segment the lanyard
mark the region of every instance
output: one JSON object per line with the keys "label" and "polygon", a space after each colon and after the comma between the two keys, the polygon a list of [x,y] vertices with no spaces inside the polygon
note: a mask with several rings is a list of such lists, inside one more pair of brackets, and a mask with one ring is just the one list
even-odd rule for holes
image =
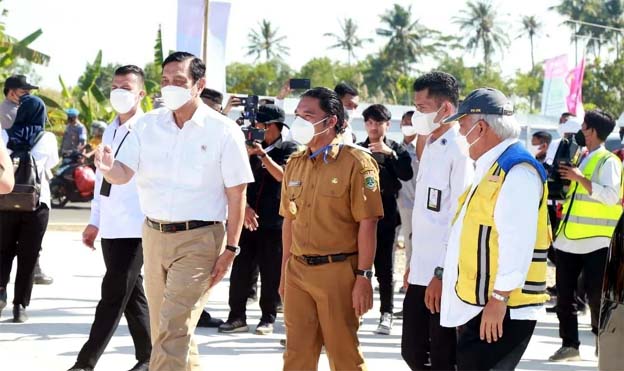
{"label": "lanyard", "polygon": [[[309,159],[313,159],[317,157],[322,153],[323,153],[323,162],[328,163],[327,159],[327,155],[331,149],[334,145],[335,144],[330,144],[310,154]],[[339,149],[341,149],[343,145],[344,144],[339,144]]]}
{"label": "lanyard", "polygon": [[[126,139],[129,134],[130,134],[130,130],[128,130],[122,139],[116,150],[114,157],[118,157],[117,156],[122,145]],[[113,140],[113,143],[116,135],[117,129],[115,129],[113,136],[112,142]]]}

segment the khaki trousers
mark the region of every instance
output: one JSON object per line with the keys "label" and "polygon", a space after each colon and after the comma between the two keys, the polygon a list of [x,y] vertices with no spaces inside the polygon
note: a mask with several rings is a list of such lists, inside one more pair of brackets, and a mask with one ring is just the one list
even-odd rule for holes
{"label": "khaki trousers", "polygon": [[223,224],[219,224],[176,233],[162,233],[143,224],[143,240],[145,283],[146,295],[148,300],[152,343],[153,347],[150,362],[150,371],[190,371],[201,370],[198,350],[193,338],[193,334],[200,315],[208,298],[212,270],[224,246],[225,230]]}
{"label": "khaki trousers", "polygon": [[349,257],[347,261],[315,266],[310,266],[291,255],[285,270],[284,317],[287,337],[283,370],[317,370],[322,345],[324,344],[331,370],[367,370],[360,348],[357,333],[359,322],[352,305],[352,292],[355,281],[354,271],[357,267],[357,256]]}

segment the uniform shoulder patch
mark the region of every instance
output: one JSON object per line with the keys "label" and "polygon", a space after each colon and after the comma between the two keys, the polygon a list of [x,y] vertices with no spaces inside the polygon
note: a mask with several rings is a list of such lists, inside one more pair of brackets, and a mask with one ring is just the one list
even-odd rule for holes
{"label": "uniform shoulder patch", "polygon": [[369,190],[373,192],[377,190],[378,186],[378,182],[376,174],[374,170],[370,169],[364,173],[364,187]]}

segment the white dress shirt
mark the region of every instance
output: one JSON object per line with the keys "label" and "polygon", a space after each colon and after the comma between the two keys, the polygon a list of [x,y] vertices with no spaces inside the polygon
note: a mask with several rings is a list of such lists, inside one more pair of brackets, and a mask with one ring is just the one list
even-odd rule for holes
{"label": "white dress shirt", "polygon": [[177,222],[193,220],[214,221],[224,221],[227,217],[227,200],[225,189],[254,181],[242,131],[235,122],[201,103],[190,120],[185,123],[181,130],[176,124],[172,112],[165,108],[154,110],[139,119],[119,152],[117,159],[135,172],[141,207],[144,214],[151,219],[169,222]]}
{"label": "white dress shirt", "polygon": [[[128,183],[121,185],[112,185],[108,197],[99,195],[103,179],[102,173],[97,169],[94,196],[91,205],[90,224],[99,228],[100,236],[105,239],[126,238],[140,238],[142,234],[142,225],[145,218],[140,206],[135,176]],[[114,155],[120,149],[120,145],[126,145],[131,130],[138,119],[144,115],[140,110],[121,126],[118,117],[105,129],[102,138],[102,144],[111,146]]]}
{"label": "white dress shirt", "polygon": [[[471,183],[474,170],[474,165],[472,160],[461,153],[455,141],[459,133],[458,125],[454,124],[435,141],[427,140],[422,154],[416,179],[416,184],[412,217],[412,253],[410,263],[409,283],[414,285],[427,286],[434,275],[435,267],[444,267],[444,262],[451,224],[456,211],[458,199]],[[439,194],[439,205],[430,208],[430,194]]]}
{"label": "white dress shirt", "polygon": [[[49,185],[49,181],[51,178],[51,171],[59,162],[58,150],[56,136],[50,132],[45,132],[45,133],[31,150],[31,153],[36,162],[37,170],[41,182],[40,203],[46,204],[51,209],[51,194]],[[2,132],[2,139],[6,145],[8,142],[8,134],[4,129]],[[10,155],[13,152],[9,149],[7,149]]]}
{"label": "white dress shirt", "polygon": [[416,180],[418,172],[418,166],[419,162],[416,154],[415,141],[407,144],[402,140],[401,145],[409,154],[412,160],[411,164],[414,176],[410,180],[406,181],[400,180],[402,186],[399,191],[397,201],[398,207],[411,210],[413,209],[415,193],[416,184]]}
{"label": "white dress shirt", "polygon": [[[622,167],[622,163],[617,157],[613,156],[605,161],[598,171],[598,182],[592,182],[592,192],[589,197],[606,205],[616,205],[620,203],[619,191],[621,185]],[[587,254],[609,246],[611,239],[607,237],[596,237],[577,240],[570,240],[565,237],[564,233],[560,233],[553,244],[556,249],[569,253],[578,254]],[[594,150],[580,162],[579,168],[582,172],[587,165],[589,161],[598,151]],[[578,187],[583,187],[579,183]]]}
{"label": "white dress shirt", "polygon": [[[529,164],[520,164],[513,167],[507,174],[498,196],[494,211],[494,222],[499,234],[498,243],[499,249],[498,268],[494,283],[494,289],[500,291],[510,291],[523,286],[532,260],[536,240],[538,213],[538,208],[542,197],[543,185],[537,171]],[[460,239],[467,206],[465,202],[457,220],[452,227],[444,267],[440,322],[443,327],[456,327],[466,323],[480,313],[484,307],[468,304],[459,299],[454,288],[457,282]],[[476,160],[476,166],[474,178],[468,198],[472,195],[477,187],[493,164],[508,147],[518,141],[515,139],[506,139]],[[544,305],[510,309],[511,319],[536,320]]]}

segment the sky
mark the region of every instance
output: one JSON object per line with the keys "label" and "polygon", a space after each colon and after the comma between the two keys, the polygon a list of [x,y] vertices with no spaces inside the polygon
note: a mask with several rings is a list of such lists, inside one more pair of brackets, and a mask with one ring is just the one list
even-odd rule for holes
{"label": "sky", "polygon": [[[135,64],[142,66],[153,60],[153,51],[158,25],[162,25],[165,50],[175,50],[177,0],[4,0],[0,5],[9,11],[5,32],[20,39],[41,27],[43,35],[30,46],[52,57],[49,65],[35,69],[42,78],[40,86],[61,89],[57,76],[61,75],[67,84],[74,85],[85,69],[86,64],[94,59],[99,49],[102,49],[104,63]],[[465,0],[419,0],[413,1],[365,0],[316,0],[312,1],[290,0],[229,0],[232,4],[226,49],[226,62],[254,62],[253,57],[245,56],[248,32],[265,17],[279,28],[279,34],[287,37],[285,43],[290,49],[290,55],[284,61],[296,70],[312,58],[325,56],[346,62],[346,52],[339,49],[328,49],[334,39],[322,35],[327,32],[340,33],[339,20],[350,17],[357,21],[360,36],[374,38],[374,42],[355,52],[359,59],[377,51],[385,44],[383,38],[375,35],[375,29],[381,27],[378,17],[395,3],[411,7],[413,16],[426,26],[446,34],[461,35],[457,26],[451,22],[465,6]],[[524,0],[520,2],[509,0],[495,0],[502,26],[509,31],[511,46],[503,55],[496,55],[493,62],[501,65],[504,75],[512,75],[517,69],[530,70],[530,49],[528,38],[517,38],[520,34],[520,18],[525,15],[536,15],[544,24],[543,35],[535,41],[535,57],[538,61],[574,51],[570,44],[570,31],[563,23],[564,19],[555,12],[547,10],[551,6],[557,4],[559,0]],[[475,65],[481,57],[467,51],[457,55],[463,57],[468,65]],[[425,71],[434,67],[430,61],[416,67]]]}

